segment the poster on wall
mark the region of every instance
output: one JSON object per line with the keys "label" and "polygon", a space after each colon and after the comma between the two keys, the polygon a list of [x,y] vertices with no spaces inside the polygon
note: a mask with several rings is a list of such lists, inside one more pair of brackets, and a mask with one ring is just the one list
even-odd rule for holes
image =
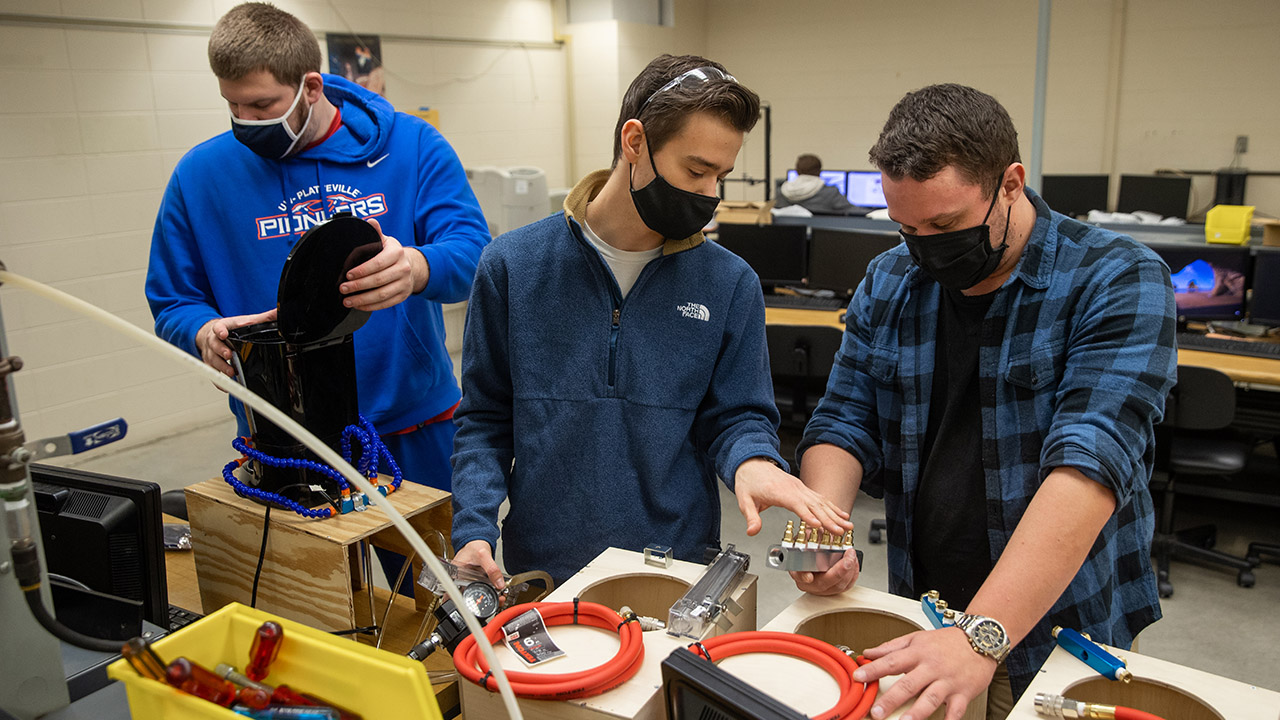
{"label": "poster on wall", "polygon": [[326,33],[329,59],[329,72],[343,77],[385,97],[385,80],[381,60],[380,36],[375,35],[359,35]]}

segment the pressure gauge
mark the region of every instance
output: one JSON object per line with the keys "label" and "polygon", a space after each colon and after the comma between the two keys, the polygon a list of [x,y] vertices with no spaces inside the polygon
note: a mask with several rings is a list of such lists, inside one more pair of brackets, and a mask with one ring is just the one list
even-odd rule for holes
{"label": "pressure gauge", "polygon": [[494,587],[484,582],[477,581],[469,584],[462,590],[466,608],[476,616],[482,623],[487,621],[498,613],[500,602],[498,592]]}

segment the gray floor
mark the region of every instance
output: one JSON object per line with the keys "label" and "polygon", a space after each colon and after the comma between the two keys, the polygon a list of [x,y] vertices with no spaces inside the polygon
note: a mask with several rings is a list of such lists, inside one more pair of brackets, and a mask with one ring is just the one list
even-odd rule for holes
{"label": "gray floor", "polygon": [[[1140,638],[1141,652],[1280,692],[1280,635],[1273,614],[1280,609],[1280,566],[1264,565],[1256,571],[1257,585],[1249,590],[1236,586],[1234,572],[1176,562],[1171,569],[1176,595],[1162,603],[1164,619],[1147,629]],[[230,445],[235,425],[228,420],[140,447],[112,453],[111,447],[62,462],[92,471],[151,480],[170,490],[219,475],[221,466],[237,455]],[[1207,502],[1197,502],[1179,506],[1179,525],[1214,521],[1219,527],[1218,548],[1241,555],[1250,541],[1280,542],[1280,510]],[[745,525],[732,494],[722,491],[723,539],[758,559],[764,557],[768,545],[778,540],[789,514],[775,508],[764,512],[765,530],[754,538],[745,535]],[[884,591],[887,587],[885,547],[866,543],[866,531],[872,518],[883,516],[882,504],[864,495],[859,498],[854,513],[857,542],[866,554],[862,585]],[[752,568],[760,575],[758,619],[762,626],[800,594],[784,573],[770,571],[757,561]]]}

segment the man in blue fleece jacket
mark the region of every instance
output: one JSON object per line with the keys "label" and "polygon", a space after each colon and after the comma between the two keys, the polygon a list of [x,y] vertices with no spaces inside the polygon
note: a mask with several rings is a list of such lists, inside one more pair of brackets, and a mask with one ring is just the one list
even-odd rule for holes
{"label": "man in blue fleece jacket", "polygon": [[[230,329],[274,318],[277,286],[286,256],[305,231],[342,211],[367,219],[382,235],[383,251],[351,271],[341,289],[350,307],[375,311],[355,336],[360,411],[374,424],[409,480],[448,489],[454,424],[448,421],[461,396],[445,345],[441,303],[466,300],[481,251],[491,237],[455,152],[429,124],[396,111],[382,98],[337,76],[320,74],[321,56],[314,33],[295,17],[264,3],[245,3],[229,11],[216,25],[209,42],[210,63],[231,110],[232,130],[196,146],[178,164],[167,187],[154,231],[146,288],[157,334],[231,376],[231,351],[225,341]],[[248,434],[241,414],[241,434]]]}
{"label": "man in blue fleece jacket", "polygon": [[765,338],[763,298],[758,278],[742,260],[704,239],[700,231],[715,214],[717,182],[731,171],[745,135],[756,123],[759,99],[717,64],[698,56],[656,58],[629,86],[615,133],[614,167],[587,175],[567,197],[564,212],[499,237],[482,254],[469,306],[463,361],[463,395],[454,454],[454,559],[482,566],[499,586],[502,581],[492,556],[499,537],[498,511],[505,496],[511,503],[502,531],[506,569],[514,573],[540,568],[562,582],[610,545],[638,551],[650,543],[670,545],[680,559],[702,561],[705,548],[719,545],[720,524],[717,476],[735,491],[752,535],[760,529],[759,511],[772,505],[786,506],[811,525],[843,533],[849,517],[783,470]]}

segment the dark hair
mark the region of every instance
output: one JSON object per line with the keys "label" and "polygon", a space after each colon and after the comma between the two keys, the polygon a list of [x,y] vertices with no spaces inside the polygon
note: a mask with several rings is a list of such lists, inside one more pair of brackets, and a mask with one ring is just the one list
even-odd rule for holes
{"label": "dark hair", "polygon": [[908,93],[892,109],[878,140],[869,153],[870,160],[884,173],[896,181],[908,176],[915,181],[926,181],[948,166],[953,166],[967,179],[981,186],[984,192],[996,189],[1008,165],[1020,161],[1017,134],[1009,114],[994,98],[973,88],[956,84],[937,84]]}
{"label": "dark hair", "polygon": [[689,117],[698,112],[707,112],[719,117],[741,133],[750,132],[759,117],[759,96],[734,80],[717,78],[704,82],[690,82],[679,85],[654,96],[655,92],[687,71],[704,67],[714,68],[727,75],[727,71],[719,63],[694,55],[675,56],[664,54],[651,61],[632,82],[624,95],[620,115],[615,127],[613,167],[622,156],[621,129],[629,119],[639,119],[643,124],[650,153],[657,152],[665,143],[682,130]]}
{"label": "dark hair", "polygon": [[815,176],[819,175],[822,169],[822,164],[820,158],[812,154],[803,154],[797,157],[795,164],[795,169],[799,175],[811,175]]}
{"label": "dark hair", "polygon": [[267,3],[249,2],[233,8],[215,23],[208,45],[210,68],[219,79],[235,81],[259,70],[269,70],[276,80],[283,85],[297,87],[308,72],[320,72],[322,61],[318,42],[313,32],[298,18]]}

